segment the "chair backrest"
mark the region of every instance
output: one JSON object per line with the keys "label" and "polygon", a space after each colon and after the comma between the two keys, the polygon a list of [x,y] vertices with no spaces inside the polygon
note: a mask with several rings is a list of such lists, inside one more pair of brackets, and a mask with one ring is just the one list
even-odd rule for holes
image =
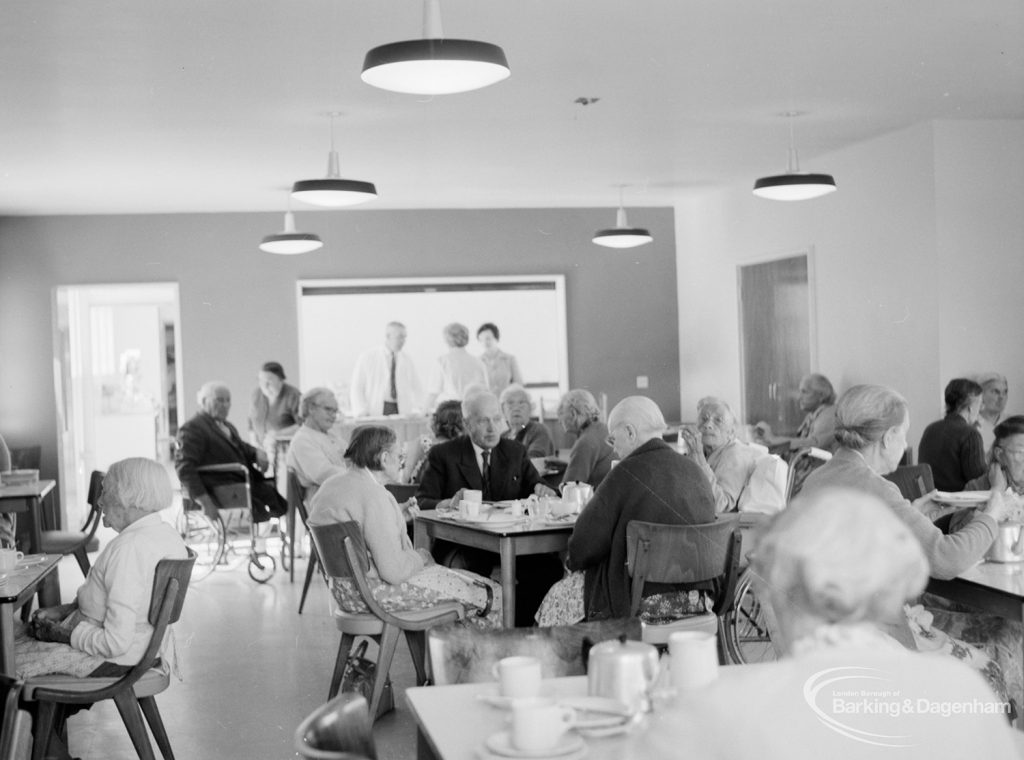
{"label": "chair backrest", "polygon": [[39,470],[41,466],[41,445],[34,445],[25,447],[10,447],[11,469],[32,469]]}
{"label": "chair backrest", "polygon": [[64,691],[57,687],[41,686],[34,691],[36,698],[59,697],[62,702],[87,704],[111,698],[124,689],[129,688],[148,670],[153,666],[160,651],[168,625],[179,619],[197,554],[189,548],[186,559],[162,559],[157,563],[148,615],[148,619],[154,630],[145,651],[137,664],[115,682],[92,691]]}
{"label": "chair backrest", "polygon": [[668,525],[633,520],[628,523],[626,536],[627,550],[627,568],[632,578],[631,591],[631,615],[637,615],[643,594],[644,585],[648,582],[713,588],[717,602],[725,603],[725,593],[731,598],[739,561],[740,527],[738,514],[722,515],[716,522],[693,525]]}
{"label": "chair backrest", "polygon": [[305,500],[305,490],[301,483],[295,470],[291,468],[287,469],[286,491],[289,508],[293,508],[300,518],[303,525],[306,526],[308,521],[308,512]]}
{"label": "chair backrest", "polygon": [[415,496],[419,486],[416,484],[411,484],[389,483],[384,486],[395,498],[399,504],[406,502],[410,498]]}
{"label": "chair backrest", "polygon": [[0,698],[3,704],[2,724],[0,724],[0,760],[26,760],[29,756],[29,739],[31,732],[31,717],[28,712],[19,709],[19,700],[23,685],[22,681],[0,674]]}
{"label": "chair backrest", "polygon": [[787,506],[799,492],[806,478],[809,474],[832,458],[832,453],[816,447],[810,447],[797,451],[791,458],[789,464],[789,473],[786,494],[786,500]]}
{"label": "chair backrest", "polygon": [[389,623],[396,622],[391,614],[386,611],[375,599],[366,577],[370,567],[369,557],[360,525],[355,520],[323,525],[312,525],[308,527],[326,576],[336,578],[350,580],[356,587],[364,603],[373,615]]}
{"label": "chair backrest", "polygon": [[294,740],[294,749],[302,757],[311,760],[336,760],[360,758],[376,760],[376,750],[372,734],[372,725],[366,700],[362,695],[354,692],[343,692],[315,710],[302,721],[295,731]]}
{"label": "chair backrest", "polygon": [[96,532],[101,522],[102,514],[99,502],[102,490],[102,484],[106,474],[104,471],[95,470],[91,472],[87,496],[87,502],[90,506],[90,510],[82,529],[82,532],[86,534],[86,543],[90,540]]}
{"label": "chair backrest", "polygon": [[904,498],[913,501],[935,489],[932,471],[929,464],[922,463],[915,465],[898,466],[896,470],[884,476],[888,480],[896,484]]}
{"label": "chair backrest", "polygon": [[433,627],[427,631],[427,651],[430,670],[434,684],[440,685],[494,681],[493,666],[502,658],[512,656],[532,656],[541,660],[543,678],[582,675],[586,673],[584,650],[588,645],[623,636],[639,642],[642,638],[642,625],[637,617],[578,623],[574,625],[484,630],[461,624],[451,624]]}

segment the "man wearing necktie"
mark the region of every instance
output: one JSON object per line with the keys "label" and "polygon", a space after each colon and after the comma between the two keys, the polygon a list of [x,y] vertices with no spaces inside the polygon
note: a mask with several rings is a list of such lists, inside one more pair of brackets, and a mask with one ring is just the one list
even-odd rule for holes
{"label": "man wearing necktie", "polygon": [[[526,448],[516,441],[502,437],[505,422],[496,396],[487,390],[469,394],[462,404],[466,434],[452,441],[438,444],[430,448],[417,495],[420,509],[448,508],[457,505],[466,489],[481,490],[484,500],[495,501],[526,498],[532,494],[554,496],[555,492],[542,483],[540,476],[530,460]],[[562,575],[561,564],[554,555],[523,556],[517,564],[517,624],[530,625],[535,609],[549,586]],[[461,550],[468,568],[487,576],[498,561],[497,554],[475,550]],[[451,544],[436,542],[435,556],[448,555],[452,548]]]}
{"label": "man wearing necktie", "polygon": [[351,381],[351,403],[353,416],[407,415],[418,413],[421,408],[422,392],[420,382],[413,363],[403,351],[407,333],[405,326],[399,322],[392,322],[387,325],[384,344],[365,352],[358,358]]}

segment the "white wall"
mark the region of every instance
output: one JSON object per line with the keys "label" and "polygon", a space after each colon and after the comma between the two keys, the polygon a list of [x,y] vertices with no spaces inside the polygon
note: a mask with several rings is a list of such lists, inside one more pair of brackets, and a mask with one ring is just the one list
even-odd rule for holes
{"label": "white wall", "polygon": [[[918,125],[809,162],[803,169],[832,172],[839,192],[813,201],[788,204],[755,199],[748,183],[676,208],[677,226],[682,410],[693,409],[700,396],[715,392],[741,405],[735,266],[767,256],[814,248],[818,370],[829,376],[841,391],[858,382],[876,382],[892,386],[908,397],[912,412],[911,442],[914,446],[925,423],[941,416],[941,388],[954,374],[998,368],[1009,375],[1011,387],[1021,389],[1024,372],[1019,344],[1013,329],[1018,319],[1010,318],[997,333],[983,327],[990,295],[1000,294],[1015,318],[1022,313],[1019,298],[1010,302],[1010,293],[1021,281],[1024,217],[1020,212],[1024,179],[1024,122],[961,122]],[[989,171],[1008,178],[995,188],[980,181]],[[1024,409],[1024,392],[1011,393],[1010,410]],[[967,250],[973,255],[967,262],[959,254]]]}

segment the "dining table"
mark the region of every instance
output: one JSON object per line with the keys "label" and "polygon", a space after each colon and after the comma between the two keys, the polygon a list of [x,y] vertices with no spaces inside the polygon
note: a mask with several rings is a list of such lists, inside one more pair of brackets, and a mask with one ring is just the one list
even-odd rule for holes
{"label": "dining table", "polygon": [[[15,672],[14,635],[14,615],[35,593],[46,585],[50,587],[51,593],[41,597],[40,604],[46,606],[59,604],[59,585],[51,582],[56,579],[57,566],[63,555],[57,554],[35,554],[25,556],[19,560],[15,568],[0,578],[0,673],[12,676]],[[52,590],[57,594],[53,598]]]}
{"label": "dining table", "polygon": [[43,513],[42,509],[44,502],[54,489],[56,484],[55,480],[44,479],[31,483],[12,485],[0,485],[0,512],[24,514],[28,521],[29,529],[29,553],[37,553],[41,551],[42,545]]}
{"label": "dining table", "polygon": [[445,540],[458,545],[495,552],[499,555],[502,596],[502,615],[504,628],[515,627],[515,594],[516,562],[518,556],[560,552],[566,549],[573,526],[572,520],[542,519],[524,516],[517,519],[509,515],[509,510],[485,505],[477,519],[462,518],[456,511],[445,513],[429,509],[416,515],[414,525],[414,543],[416,547],[431,550],[434,540]]}

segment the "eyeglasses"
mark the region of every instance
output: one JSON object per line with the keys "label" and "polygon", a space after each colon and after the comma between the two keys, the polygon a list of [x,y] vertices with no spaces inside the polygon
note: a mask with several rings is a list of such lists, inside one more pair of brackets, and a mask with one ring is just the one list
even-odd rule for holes
{"label": "eyeglasses", "polygon": [[715,427],[722,427],[726,420],[722,416],[715,414],[704,414],[698,417],[698,424],[700,427],[709,423]]}
{"label": "eyeglasses", "polygon": [[407,460],[405,452],[399,451],[390,450],[386,452],[391,456],[395,456],[400,468],[405,466]]}
{"label": "eyeglasses", "polygon": [[315,404],[316,407],[319,408],[329,414],[339,414],[339,406],[330,406],[319,404]]}
{"label": "eyeglasses", "polygon": [[1024,460],[1024,449],[1001,447],[1003,446],[998,446],[997,448],[1004,452],[1010,457],[1017,460]]}

